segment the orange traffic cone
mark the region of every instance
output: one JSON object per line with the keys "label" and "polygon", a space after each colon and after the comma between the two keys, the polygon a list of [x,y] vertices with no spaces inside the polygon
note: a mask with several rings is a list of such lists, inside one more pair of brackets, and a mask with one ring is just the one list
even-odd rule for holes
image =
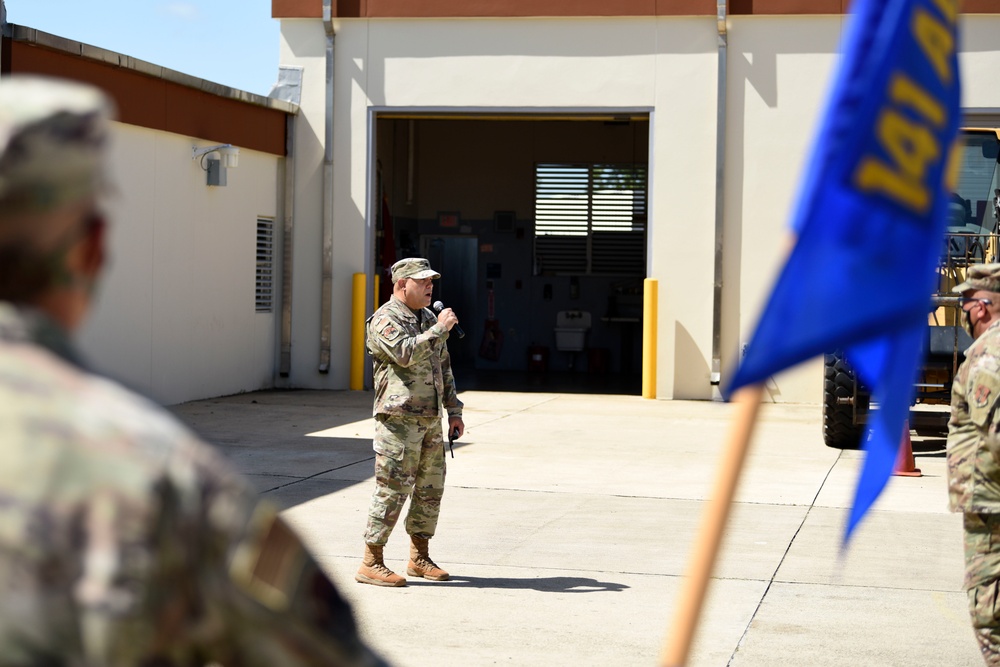
{"label": "orange traffic cone", "polygon": [[902,476],[918,477],[922,476],[920,469],[916,468],[911,444],[909,423],[904,421],[903,435],[895,468],[893,475]]}

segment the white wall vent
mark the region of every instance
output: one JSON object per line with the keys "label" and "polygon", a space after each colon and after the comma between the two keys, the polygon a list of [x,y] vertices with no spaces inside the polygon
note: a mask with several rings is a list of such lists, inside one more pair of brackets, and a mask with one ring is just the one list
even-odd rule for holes
{"label": "white wall vent", "polygon": [[274,223],[273,219],[258,218],[257,223],[256,250],[256,312],[273,312],[274,302]]}

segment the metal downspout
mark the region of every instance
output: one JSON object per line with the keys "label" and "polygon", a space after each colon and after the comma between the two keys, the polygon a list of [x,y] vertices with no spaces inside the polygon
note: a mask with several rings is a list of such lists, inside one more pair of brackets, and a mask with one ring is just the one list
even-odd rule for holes
{"label": "metal downspout", "polygon": [[289,115],[286,119],[286,153],[284,163],[284,192],[282,252],[280,344],[279,374],[280,378],[289,378],[291,363],[292,282],[293,278],[293,242],[295,186],[295,116]]}
{"label": "metal downspout", "polygon": [[322,220],[323,228],[322,251],[321,326],[320,339],[320,360],[318,371],[326,375],[330,369],[331,354],[333,239],[333,108],[334,54],[335,36],[332,19],[332,0],[323,0],[323,21],[326,34],[326,74],[324,147]]}
{"label": "metal downspout", "polygon": [[712,399],[721,400],[719,388],[721,380],[721,339],[722,317],[723,281],[724,202],[724,169],[725,163],[727,64],[727,0],[717,0],[717,20],[718,42],[716,168],[715,214],[714,292],[713,299],[712,362],[710,380],[712,387]]}
{"label": "metal downspout", "polygon": [[[0,0],[0,72],[5,72],[3,64],[3,43],[7,38],[7,29],[6,10],[4,0]],[[8,70],[9,68],[9,62],[8,64]]]}

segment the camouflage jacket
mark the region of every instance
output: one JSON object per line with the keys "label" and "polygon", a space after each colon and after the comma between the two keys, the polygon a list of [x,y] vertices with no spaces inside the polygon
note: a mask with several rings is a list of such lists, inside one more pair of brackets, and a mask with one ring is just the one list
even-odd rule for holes
{"label": "camouflage jacket", "polygon": [[966,350],[966,359],[959,368],[953,387],[947,446],[949,505],[952,511],[970,513],[1000,513],[1000,416],[996,409],[1000,391],[1000,322],[995,322]]}
{"label": "camouflage jacket", "polygon": [[164,410],[109,380],[87,373],[67,358],[71,348],[62,332],[49,321],[0,302],[0,538],[0,661],[4,665],[62,665],[80,667],[103,665],[384,665],[359,639],[351,611],[297,537],[266,502],[210,448]]}
{"label": "camouflage jacket", "polygon": [[448,331],[438,323],[435,315],[426,309],[415,312],[394,296],[371,316],[367,322],[366,339],[367,349],[373,355],[375,397],[373,413],[406,416],[432,417],[440,415],[439,405],[443,405],[449,417],[462,415],[462,402],[458,399],[447,346]]}

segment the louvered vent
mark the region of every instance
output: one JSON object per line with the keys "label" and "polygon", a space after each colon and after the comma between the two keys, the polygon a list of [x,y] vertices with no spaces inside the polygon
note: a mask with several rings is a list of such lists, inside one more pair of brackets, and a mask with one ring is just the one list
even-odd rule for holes
{"label": "louvered vent", "polygon": [[273,232],[274,220],[259,218],[257,222],[256,263],[256,312],[273,312],[274,298],[274,236]]}
{"label": "louvered vent", "polygon": [[646,165],[584,165],[543,163],[536,165],[535,255],[537,273],[560,274],[638,276],[645,276],[646,214]]}

